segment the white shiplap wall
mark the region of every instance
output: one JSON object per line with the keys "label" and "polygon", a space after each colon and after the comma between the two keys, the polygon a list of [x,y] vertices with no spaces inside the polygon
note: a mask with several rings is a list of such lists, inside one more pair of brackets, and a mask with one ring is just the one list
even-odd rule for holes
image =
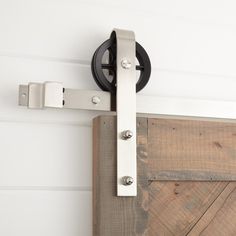
{"label": "white shiplap wall", "polygon": [[[5,236],[92,236],[92,211],[91,186],[92,166],[91,119],[99,113],[67,110],[29,110],[17,106],[18,84],[31,82],[60,81],[66,87],[86,89],[98,89],[90,73],[90,60],[95,49],[107,38],[114,27],[134,30],[138,41],[146,48],[152,61],[153,69],[151,81],[141,94],[168,98],[172,101],[194,101],[202,105],[196,108],[199,115],[205,109],[203,100],[219,105],[219,110],[225,105],[229,104],[230,118],[236,118],[236,95],[235,91],[236,81],[236,2],[215,0],[153,0],[144,2],[140,0],[58,0],[0,0],[0,141],[1,145],[0,160],[0,235]],[[194,106],[187,102],[180,110],[189,109],[194,113]],[[163,102],[160,109],[171,110],[170,104]],[[222,116],[228,117],[227,108]]]}

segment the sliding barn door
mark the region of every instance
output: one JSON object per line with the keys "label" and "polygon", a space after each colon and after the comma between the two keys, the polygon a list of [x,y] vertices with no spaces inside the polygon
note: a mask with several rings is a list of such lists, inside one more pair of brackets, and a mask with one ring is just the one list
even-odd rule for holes
{"label": "sliding barn door", "polygon": [[223,122],[189,120],[137,118],[137,149],[138,171],[138,197],[116,197],[116,118],[111,116],[102,116],[94,119],[93,174],[93,218],[94,236],[187,236],[236,236],[236,230],[236,175],[236,124]]}

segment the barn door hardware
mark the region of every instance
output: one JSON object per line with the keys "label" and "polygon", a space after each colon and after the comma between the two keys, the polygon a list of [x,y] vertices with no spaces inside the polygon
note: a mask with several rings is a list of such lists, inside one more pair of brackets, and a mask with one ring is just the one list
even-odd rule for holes
{"label": "barn door hardware", "polygon": [[117,196],[137,196],[137,174],[136,151],[136,93],[145,87],[150,77],[151,71],[151,65],[148,55],[142,46],[135,41],[134,32],[125,30],[114,29],[109,39],[102,44],[95,52],[93,56],[91,66],[93,77],[97,84],[103,91],[82,90],[70,89],[64,88],[62,84],[58,82],[30,83],[27,85],[20,85],[19,90],[19,104],[34,109],[40,109],[48,107],[59,108],[82,109],[104,111],[117,111]]}

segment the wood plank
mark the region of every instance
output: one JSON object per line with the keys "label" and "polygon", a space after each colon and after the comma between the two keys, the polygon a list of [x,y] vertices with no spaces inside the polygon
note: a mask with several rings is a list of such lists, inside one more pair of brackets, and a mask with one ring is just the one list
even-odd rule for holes
{"label": "wood plank", "polygon": [[137,136],[138,150],[137,154],[138,162],[138,197],[117,197],[116,192],[116,118],[112,116],[104,116],[94,119],[94,133],[93,174],[93,236],[119,236],[144,235],[147,233],[148,213],[148,192],[147,163],[147,118],[138,118],[137,127]]}
{"label": "wood plank", "polygon": [[191,120],[161,119],[148,119],[148,132],[149,180],[184,180],[217,181],[229,181],[236,180],[236,125],[233,123],[215,122]]}
{"label": "wood plank", "polygon": [[[94,236],[129,236],[134,235],[141,236],[181,236],[186,235],[199,226],[202,235],[220,235],[220,221],[225,225],[225,235],[235,235],[234,221],[236,212],[236,195],[233,191],[233,185],[228,181],[235,180],[236,128],[235,123],[231,123],[212,121],[190,120],[138,118],[137,142],[138,174],[138,196],[134,198],[126,197],[116,197],[116,116],[102,116],[94,120],[94,144],[93,199],[94,209],[93,216]],[[228,196],[223,206],[212,208],[218,201],[223,203],[222,196]],[[199,235],[197,232],[190,235]],[[229,189],[231,185],[231,193]]]}
{"label": "wood plank", "polygon": [[228,185],[213,204],[211,206],[195,226],[189,233],[188,236],[194,236],[199,235],[206,236],[210,235],[219,236],[225,235],[230,236],[235,236],[236,234],[236,183],[233,182],[228,184]]}
{"label": "wood plank", "polygon": [[196,223],[224,189],[227,185],[227,182],[181,182],[153,181],[149,188],[149,236],[181,236],[186,235],[189,231]]}

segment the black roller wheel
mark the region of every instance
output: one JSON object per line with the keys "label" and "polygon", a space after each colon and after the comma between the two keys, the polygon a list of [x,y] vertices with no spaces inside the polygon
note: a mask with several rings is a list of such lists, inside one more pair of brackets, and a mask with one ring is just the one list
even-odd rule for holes
{"label": "black roller wheel", "polygon": [[[110,92],[114,94],[116,93],[116,41],[114,37],[112,37],[105,41],[95,52],[92,59],[91,67],[93,76],[97,84],[102,90]],[[139,76],[136,85],[136,92],[138,92],[144,88],[148,82],[150,77],[151,71],[151,65],[149,57],[144,48],[140,44],[136,42],[136,57],[139,65],[136,65],[136,70],[140,71]],[[103,59],[106,52],[109,54],[108,59],[108,63],[103,63]],[[109,73],[103,73],[107,71]]]}

